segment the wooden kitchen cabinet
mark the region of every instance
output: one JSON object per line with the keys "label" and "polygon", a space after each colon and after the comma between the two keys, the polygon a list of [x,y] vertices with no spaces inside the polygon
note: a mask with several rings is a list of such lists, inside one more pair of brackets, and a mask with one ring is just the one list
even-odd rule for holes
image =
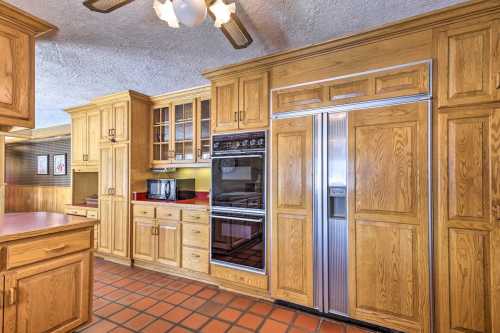
{"label": "wooden kitchen cabinet", "polygon": [[19,268],[5,274],[5,288],[6,296],[4,302],[4,333],[41,332],[69,332],[88,321],[90,316],[91,288],[90,272],[91,268],[91,252],[87,251]]}
{"label": "wooden kitchen cabinet", "polygon": [[111,104],[101,106],[100,113],[101,128],[100,132],[101,138],[101,142],[121,142],[129,140],[129,101],[119,101]]}
{"label": "wooden kitchen cabinet", "polygon": [[251,73],[243,75],[238,78],[222,80],[213,82],[212,87],[212,132],[227,132],[239,130],[258,129],[264,129],[268,127],[269,123],[269,80],[267,71],[262,73]]}
{"label": "wooden kitchen cabinet", "polygon": [[405,332],[429,332],[429,315],[428,306],[430,299],[428,286],[430,281],[429,268],[428,176],[428,102],[412,103],[350,112],[348,118],[348,181],[351,185],[348,190],[349,252],[349,314],[357,319],[375,323]]}
{"label": "wooden kitchen cabinet", "polygon": [[500,153],[500,109],[484,107],[480,108],[472,107],[456,109],[441,113],[438,118],[439,146],[440,154],[438,164],[439,211],[437,225],[437,290],[438,302],[436,307],[440,319],[437,332],[495,332],[500,330],[500,318],[497,314],[500,309]]}
{"label": "wooden kitchen cabinet", "polygon": [[72,167],[76,167],[80,171],[88,171],[97,169],[99,162],[99,127],[100,115],[98,110],[92,105],[87,105],[79,107],[64,110],[71,115],[71,134],[72,138],[71,143],[72,155],[71,153],[72,163]]}
{"label": "wooden kitchen cabinet", "polygon": [[209,163],[211,149],[211,115],[210,90],[208,86],[179,92],[170,93],[158,96],[152,98],[153,102],[151,113],[152,130],[151,157],[151,167],[156,168],[165,168],[175,166]]}
{"label": "wooden kitchen cabinet", "polygon": [[164,220],[158,220],[157,225],[157,233],[155,241],[155,247],[156,261],[161,264],[180,267],[181,257],[181,224],[180,222]]}
{"label": "wooden kitchen cabinet", "polygon": [[35,38],[58,28],[21,10],[4,2],[0,2],[0,125],[9,128],[15,126],[30,128],[35,128]]}
{"label": "wooden kitchen cabinet", "polygon": [[439,72],[438,101],[440,106],[454,106],[495,101],[500,99],[500,19],[485,18],[479,20],[465,21],[445,28],[436,32],[438,45],[437,50]]}
{"label": "wooden kitchen cabinet", "polygon": [[271,170],[272,184],[272,206],[271,265],[271,297],[307,306],[313,306],[314,297],[313,282],[313,166],[313,117],[302,117],[283,120],[272,120],[272,166]]}
{"label": "wooden kitchen cabinet", "polygon": [[150,262],[153,262],[155,257],[155,247],[154,236],[156,231],[155,226],[155,222],[153,219],[134,217],[134,232],[133,251],[133,255],[134,259],[138,259]]}

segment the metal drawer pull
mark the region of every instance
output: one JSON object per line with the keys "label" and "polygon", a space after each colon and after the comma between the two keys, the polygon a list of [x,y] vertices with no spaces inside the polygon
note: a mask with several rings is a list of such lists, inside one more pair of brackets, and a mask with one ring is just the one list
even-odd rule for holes
{"label": "metal drawer pull", "polygon": [[192,233],[195,234],[199,234],[202,233],[198,230],[192,230]]}
{"label": "metal drawer pull", "polygon": [[194,254],[190,255],[195,258],[200,258],[200,255],[192,253]]}
{"label": "metal drawer pull", "polygon": [[43,249],[47,252],[58,252],[63,250],[68,247],[67,246],[66,244],[62,244],[62,245],[52,248],[49,248]]}
{"label": "metal drawer pull", "polygon": [[16,288],[14,287],[12,288],[10,288],[8,292],[7,303],[7,305],[11,306],[12,305],[16,304],[17,299],[16,294]]}
{"label": "metal drawer pull", "polygon": [[496,76],[496,89],[500,89],[500,72],[498,72]]}
{"label": "metal drawer pull", "polygon": [[230,220],[245,221],[249,222],[262,223],[263,221],[263,219],[253,219],[243,218],[231,217],[221,216],[213,215],[210,217],[215,218],[217,218]]}

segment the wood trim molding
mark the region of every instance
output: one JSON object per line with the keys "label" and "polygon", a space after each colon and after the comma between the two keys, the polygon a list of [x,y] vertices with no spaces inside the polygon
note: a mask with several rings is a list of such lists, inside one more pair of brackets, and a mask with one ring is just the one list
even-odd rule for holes
{"label": "wood trim molding", "polygon": [[132,90],[127,90],[125,91],[116,93],[108,95],[95,98],[92,101],[92,103],[97,105],[108,104],[117,101],[121,101],[124,99],[133,99],[131,98],[139,99],[147,103],[151,103],[150,97],[146,95],[136,91]]}
{"label": "wood trim molding", "polygon": [[169,92],[151,97],[150,99],[153,104],[158,105],[163,104],[167,101],[178,100],[183,99],[190,98],[194,96],[202,98],[210,98],[211,90],[211,85],[205,85],[171,92]]}
{"label": "wood trim molding", "polygon": [[277,64],[281,65],[291,62],[358,46],[415,32],[427,30],[468,18],[475,17],[500,12],[500,3],[496,0],[473,0],[468,2],[452,6],[446,8],[398,21],[370,30],[338,38],[304,47],[293,49],[256,58],[242,62],[213,69],[209,69],[201,72],[207,79],[212,80],[227,76],[239,75],[243,72],[251,70],[265,70]]}
{"label": "wood trim molding", "polygon": [[6,21],[19,27],[30,32],[34,37],[40,37],[50,32],[57,31],[58,28],[46,21],[36,17],[14,6],[9,4],[4,1],[0,0],[0,20]]}

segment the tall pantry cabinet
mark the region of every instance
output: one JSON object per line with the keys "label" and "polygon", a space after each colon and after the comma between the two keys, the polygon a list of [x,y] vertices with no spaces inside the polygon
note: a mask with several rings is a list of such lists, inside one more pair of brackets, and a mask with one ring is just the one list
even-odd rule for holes
{"label": "tall pantry cabinet", "polygon": [[130,195],[132,191],[145,191],[146,181],[148,177],[149,163],[149,152],[147,148],[149,143],[149,114],[150,106],[149,97],[132,91],[120,93],[100,98],[91,101],[97,106],[100,115],[99,156],[99,193],[100,227],[97,253],[101,255],[128,262],[131,257],[131,252],[129,239],[131,234],[130,211]]}

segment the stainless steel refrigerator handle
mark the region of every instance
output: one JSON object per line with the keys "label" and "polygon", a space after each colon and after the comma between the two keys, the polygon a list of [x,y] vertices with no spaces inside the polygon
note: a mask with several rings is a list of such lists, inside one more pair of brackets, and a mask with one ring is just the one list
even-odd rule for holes
{"label": "stainless steel refrigerator handle", "polygon": [[232,220],[244,221],[251,222],[262,223],[263,221],[263,219],[253,219],[243,218],[231,217],[221,216],[213,215],[210,217],[215,218],[225,219]]}
{"label": "stainless steel refrigerator handle", "polygon": [[212,156],[212,159],[223,159],[236,158],[253,157],[264,158],[264,156],[262,155],[232,155],[230,156]]}

